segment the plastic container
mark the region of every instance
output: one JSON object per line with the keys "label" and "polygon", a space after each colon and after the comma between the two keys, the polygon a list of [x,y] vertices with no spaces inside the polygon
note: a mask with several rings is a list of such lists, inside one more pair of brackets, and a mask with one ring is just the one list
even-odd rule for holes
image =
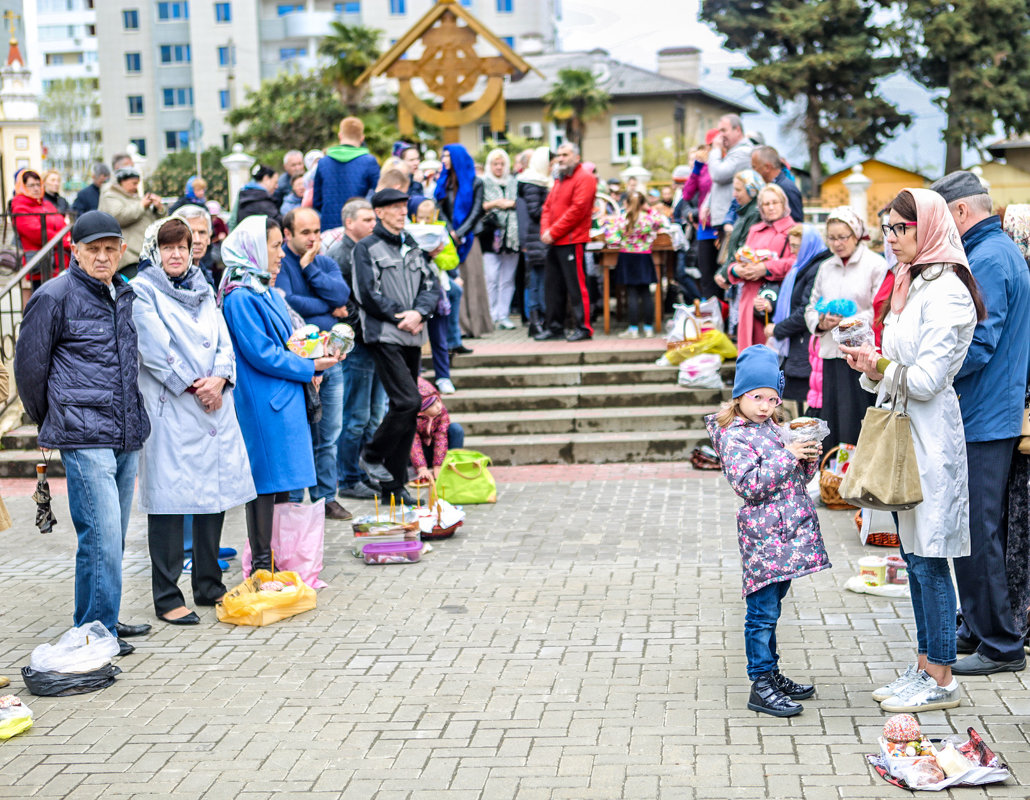
{"label": "plastic container", "polygon": [[887,559],[882,557],[872,556],[860,558],[858,563],[859,569],[859,575],[868,585],[879,586],[886,584]]}
{"label": "plastic container", "polygon": [[419,562],[422,549],[422,541],[389,542],[373,542],[366,545],[363,549],[363,557],[366,564],[399,564]]}
{"label": "plastic container", "polygon": [[906,561],[899,555],[892,555],[887,557],[886,579],[889,584],[907,584],[908,582]]}

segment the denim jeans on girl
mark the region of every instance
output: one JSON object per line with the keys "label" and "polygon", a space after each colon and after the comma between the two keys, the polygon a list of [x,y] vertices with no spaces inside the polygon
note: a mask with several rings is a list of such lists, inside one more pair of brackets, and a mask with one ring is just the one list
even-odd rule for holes
{"label": "denim jeans on girl", "polygon": [[122,585],[122,557],[136,479],[139,451],[128,452],[109,449],[62,449],[61,458],[66,471],[69,509],[78,540],[76,557],[74,626],[98,620],[114,634],[119,614]]}
{"label": "denim jeans on girl", "polygon": [[901,554],[906,563],[908,571],[908,582],[917,629],[917,654],[926,654],[928,662],[938,665],[951,665],[957,661],[956,640],[956,599],[948,559],[923,557],[908,553],[901,547]]}
{"label": "denim jeans on girl", "polygon": [[451,272],[450,286],[447,291],[447,295],[452,311],[447,317],[448,348],[453,350],[462,346],[462,336],[460,326],[460,315],[459,311],[463,288],[456,283],[457,269]]}
{"label": "denim jeans on girl", "polygon": [[744,633],[748,678],[753,681],[761,675],[774,671],[778,668],[778,655],[776,645],[776,625],[781,613],[782,600],[790,588],[790,579],[770,584],[746,596],[746,609]]}

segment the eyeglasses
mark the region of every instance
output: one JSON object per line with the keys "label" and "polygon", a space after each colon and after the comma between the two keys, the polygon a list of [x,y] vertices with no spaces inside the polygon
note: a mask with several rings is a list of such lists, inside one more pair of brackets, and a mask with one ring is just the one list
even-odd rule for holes
{"label": "eyeglasses", "polygon": [[905,221],[906,222],[900,222],[893,225],[883,224],[881,228],[884,238],[893,233],[894,236],[897,240],[901,238],[909,227],[915,227],[918,223]]}
{"label": "eyeglasses", "polygon": [[759,395],[750,393],[744,393],[743,396],[747,397],[754,402],[759,404],[768,403],[775,407],[777,407],[781,405],[783,401],[779,396],[763,397]]}
{"label": "eyeglasses", "polygon": [[827,241],[832,244],[843,243],[849,240],[855,236],[852,234],[845,236],[835,236],[827,237]]}

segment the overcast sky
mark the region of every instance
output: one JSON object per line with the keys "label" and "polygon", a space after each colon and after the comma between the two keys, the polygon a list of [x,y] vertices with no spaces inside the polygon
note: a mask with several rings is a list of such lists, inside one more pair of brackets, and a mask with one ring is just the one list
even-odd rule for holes
{"label": "overcast sky", "polygon": [[[657,51],[665,47],[691,45],[702,48],[702,83],[717,93],[758,109],[759,113],[745,116],[745,128],[761,131],[768,142],[784,152],[791,161],[804,165],[808,159],[800,137],[782,132],[779,121],[754,98],[747,84],[729,78],[729,69],[746,64],[746,59],[740,54],[722,50],[720,37],[698,20],[699,2],[691,0],[562,0],[563,19],[559,27],[563,49],[568,51],[604,48],[616,59],[655,70]],[[928,93],[903,76],[895,76],[882,83],[883,92],[898,108],[914,117],[914,123],[878,154],[881,159],[936,177],[943,169],[944,149],[939,136],[945,120],[940,110],[932,104]],[[844,165],[825,147],[821,159],[832,170]],[[976,162],[975,154],[969,154],[968,163]],[[848,163],[858,160],[857,154]]]}

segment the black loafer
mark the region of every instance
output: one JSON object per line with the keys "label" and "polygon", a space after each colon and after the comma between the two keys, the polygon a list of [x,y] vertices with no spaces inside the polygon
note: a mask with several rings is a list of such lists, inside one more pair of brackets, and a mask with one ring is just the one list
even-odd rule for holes
{"label": "black loafer", "polygon": [[534,336],[534,340],[538,341],[559,340],[564,338],[562,333],[544,329],[541,333]]}
{"label": "black loafer", "polygon": [[135,647],[122,639],[118,638],[119,651],[118,656],[125,656],[135,651]]}
{"label": "black loafer", "polygon": [[372,478],[380,483],[389,483],[393,480],[393,476],[383,463],[371,462],[367,460],[362,454],[359,458],[359,467]]}
{"label": "black loafer", "polygon": [[571,342],[576,342],[589,340],[593,337],[588,332],[581,330],[577,330],[569,333],[565,338],[566,341]]}
{"label": "black loafer", "polygon": [[120,638],[127,638],[145,635],[151,631],[152,626],[148,624],[131,625],[118,622],[116,625],[116,635]]}
{"label": "black loafer", "polygon": [[807,699],[814,695],[815,691],[815,685],[800,684],[790,679],[777,670],[773,673],[776,684],[780,690],[791,699],[796,701]]}
{"label": "black loafer", "polygon": [[980,641],[958,635],[956,637],[956,647],[957,653],[966,654],[976,653]]}
{"label": "black loafer", "polygon": [[465,355],[470,354],[474,352],[474,350],[463,345],[459,346],[460,347],[453,348],[449,351],[451,355]]}
{"label": "black loafer", "polygon": [[190,611],[189,613],[181,617],[174,619],[170,619],[163,617],[158,617],[164,622],[174,625],[195,625],[201,623],[201,619],[194,611]]}
{"label": "black loafer", "polygon": [[767,673],[760,676],[753,682],[747,707],[751,710],[779,717],[790,717],[803,712],[803,706],[795,702],[781,691],[777,684],[774,673]]}

